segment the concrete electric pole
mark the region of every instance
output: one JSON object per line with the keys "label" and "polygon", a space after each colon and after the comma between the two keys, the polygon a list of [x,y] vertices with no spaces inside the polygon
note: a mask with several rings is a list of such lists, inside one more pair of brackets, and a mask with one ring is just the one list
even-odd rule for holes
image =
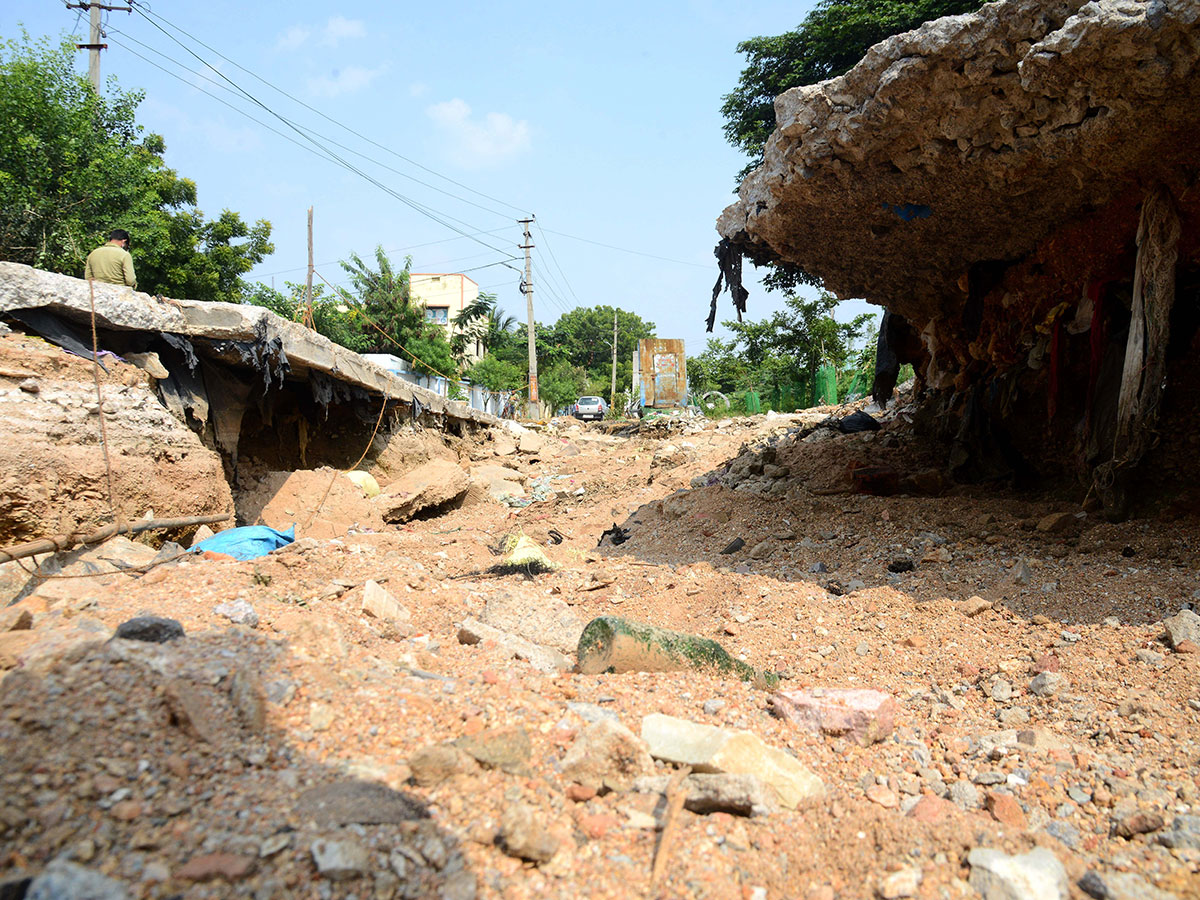
{"label": "concrete electric pole", "polygon": [[124,6],[110,6],[104,5],[96,0],[90,0],[86,3],[68,3],[65,8],[72,9],[89,9],[90,19],[89,44],[76,44],[77,49],[89,49],[89,79],[97,95],[100,91],[100,51],[108,48],[108,45],[100,42],[102,34],[101,21],[101,11],[119,11],[132,12],[132,7]]}
{"label": "concrete electric pole", "polygon": [[529,226],[536,218],[531,214],[530,218],[517,221],[524,226],[524,244],[518,246],[525,252],[525,271],[521,289],[527,299],[528,331],[529,384],[529,397],[527,416],[531,419],[540,419],[540,407],[538,391],[538,384],[532,276],[530,251],[533,247]]}
{"label": "concrete electric pole", "polygon": [[612,357],[612,371],[610,401],[610,409],[615,408],[616,380],[617,351],[618,331],[618,317],[617,310],[614,308],[613,340]]}

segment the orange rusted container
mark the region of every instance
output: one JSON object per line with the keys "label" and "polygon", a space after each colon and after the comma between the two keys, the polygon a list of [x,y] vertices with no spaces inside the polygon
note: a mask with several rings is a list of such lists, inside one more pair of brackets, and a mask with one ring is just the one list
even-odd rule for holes
{"label": "orange rusted container", "polygon": [[685,406],[687,390],[686,357],[684,341],[680,339],[641,339],[639,343],[636,366],[639,385],[638,389],[642,406],[646,408],[669,408]]}

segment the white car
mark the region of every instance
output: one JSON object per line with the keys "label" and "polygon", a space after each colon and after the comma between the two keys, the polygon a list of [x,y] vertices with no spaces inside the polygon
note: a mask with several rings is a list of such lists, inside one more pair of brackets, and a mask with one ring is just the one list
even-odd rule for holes
{"label": "white car", "polygon": [[574,405],[572,413],[575,417],[581,420],[591,419],[602,420],[607,413],[607,405],[601,397],[595,396],[585,396],[579,398]]}

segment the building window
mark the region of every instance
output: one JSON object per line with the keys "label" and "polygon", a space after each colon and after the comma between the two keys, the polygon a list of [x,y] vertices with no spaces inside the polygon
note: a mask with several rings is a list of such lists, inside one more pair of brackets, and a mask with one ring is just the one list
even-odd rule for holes
{"label": "building window", "polygon": [[448,324],[448,307],[426,307],[425,314],[425,318],[427,322],[432,322],[444,325]]}

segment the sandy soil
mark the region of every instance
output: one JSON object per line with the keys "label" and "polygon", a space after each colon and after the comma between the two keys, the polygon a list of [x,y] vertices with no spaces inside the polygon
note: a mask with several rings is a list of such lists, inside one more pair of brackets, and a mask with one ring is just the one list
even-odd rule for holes
{"label": "sandy soil", "polygon": [[[1197,660],[1194,643],[1170,647],[1161,622],[1200,596],[1200,539],[1194,512],[1107,525],[1072,499],[948,485],[901,417],[870,436],[821,433],[799,440],[811,418],[758,417],[680,432],[613,434],[608,426],[552,422],[541,451],[495,457],[487,440],[459,449],[478,463],[505,462],[553,489],[553,497],[519,509],[485,500],[396,527],[299,542],[251,563],[194,557],[138,573],[50,579],[0,615],[0,743],[0,870],[8,879],[38,873],[57,858],[106,876],[134,897],[444,897],[949,898],[978,896],[967,854],[985,846],[1013,855],[1044,847],[1064,867],[1073,899],[1131,886],[1129,896],[1200,897]],[[762,816],[670,811],[663,793],[619,789],[598,793],[563,776],[563,761],[594,720],[615,717],[636,735],[654,712],[751,734],[793,755],[824,781],[824,795]],[[717,640],[748,664],[782,674],[784,688],[861,687],[887,692],[899,707],[894,732],[871,746],[803,729],[771,714],[770,691],[698,671],[597,675],[540,671],[496,640],[460,644],[460,623],[471,617],[571,656],[579,627],[597,615],[616,615]],[[498,540],[516,528],[541,543],[559,570],[536,576],[491,574]],[[187,636],[161,644],[109,638],[120,623],[144,613],[178,620]],[[363,613],[364,585],[373,579],[404,609],[385,619]],[[851,490],[865,468],[914,492],[879,497]],[[622,544],[600,536],[616,524],[628,531]],[[371,793],[353,779],[392,788]]]}

